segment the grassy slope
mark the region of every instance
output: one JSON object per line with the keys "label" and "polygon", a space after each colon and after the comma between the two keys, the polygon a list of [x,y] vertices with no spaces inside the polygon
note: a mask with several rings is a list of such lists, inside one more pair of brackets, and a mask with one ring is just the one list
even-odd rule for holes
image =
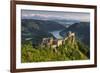
{"label": "grassy slope", "polygon": [[[71,39],[72,38],[69,38],[64,45],[60,46],[59,47],[55,49],[47,46],[48,47],[40,47],[42,46],[33,47],[31,42],[23,43],[22,42],[21,52],[22,56],[21,54],[21,62],[25,63],[26,62],[38,62],[53,61],[61,61],[76,60],[83,60],[88,59],[88,57],[86,53],[85,52],[87,51],[85,47],[84,48],[82,42],[81,44],[75,40],[72,44]],[[81,49],[85,49],[86,51],[81,50]]]}

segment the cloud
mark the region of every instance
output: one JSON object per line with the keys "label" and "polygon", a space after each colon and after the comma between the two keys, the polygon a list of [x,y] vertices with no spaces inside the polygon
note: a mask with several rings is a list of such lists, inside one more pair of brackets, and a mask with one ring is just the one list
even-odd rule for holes
{"label": "cloud", "polygon": [[32,10],[22,10],[22,18],[34,18],[32,19],[36,18],[40,18],[38,17],[45,19],[60,19],[73,20],[87,21],[90,21],[90,14],[89,13],[85,13],[73,12],[60,12],[50,11],[46,11]]}

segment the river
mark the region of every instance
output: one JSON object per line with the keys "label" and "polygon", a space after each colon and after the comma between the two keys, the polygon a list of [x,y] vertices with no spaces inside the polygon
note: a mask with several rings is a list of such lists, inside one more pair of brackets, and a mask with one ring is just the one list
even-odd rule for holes
{"label": "river", "polygon": [[62,39],[63,38],[60,34],[60,32],[63,30],[55,30],[57,31],[48,32],[51,33],[55,38],[59,39]]}

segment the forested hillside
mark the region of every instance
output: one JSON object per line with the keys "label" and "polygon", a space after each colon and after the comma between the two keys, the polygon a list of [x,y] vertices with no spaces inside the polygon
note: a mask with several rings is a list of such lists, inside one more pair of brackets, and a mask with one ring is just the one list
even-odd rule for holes
{"label": "forested hillside", "polygon": [[[22,43],[21,52],[22,56],[21,54],[21,61],[22,63],[31,62],[39,62],[54,61],[61,61],[76,60],[84,60],[89,59],[89,48],[84,45],[83,43],[76,39],[76,37],[69,37],[71,38],[69,38],[64,42],[66,43],[58,47],[54,48],[46,46],[47,47],[41,47],[41,45],[35,46],[33,46],[31,41],[25,42]],[[74,41],[73,43],[72,40],[72,39],[75,38]]]}

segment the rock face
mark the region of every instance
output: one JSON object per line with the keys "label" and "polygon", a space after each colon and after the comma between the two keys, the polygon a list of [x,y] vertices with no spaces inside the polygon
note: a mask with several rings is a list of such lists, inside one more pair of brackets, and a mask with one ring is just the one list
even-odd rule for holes
{"label": "rock face", "polygon": [[70,31],[69,31],[64,39],[64,44],[66,40],[67,41],[69,38],[71,40],[70,43],[74,43],[75,39],[75,33],[74,33]]}

